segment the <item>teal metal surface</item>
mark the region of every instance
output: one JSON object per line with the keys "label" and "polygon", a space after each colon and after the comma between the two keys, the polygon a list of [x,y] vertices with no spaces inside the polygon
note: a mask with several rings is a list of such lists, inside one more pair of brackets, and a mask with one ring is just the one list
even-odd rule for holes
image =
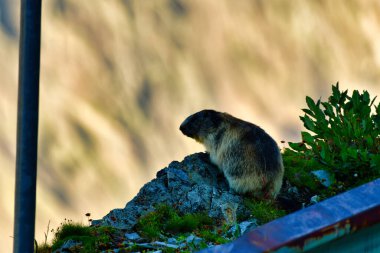
{"label": "teal metal surface", "polygon": [[380,252],[380,224],[361,230],[349,235],[343,237],[330,243],[323,244],[323,245],[307,252],[310,253],[334,253],[338,252],[351,253],[375,253]]}

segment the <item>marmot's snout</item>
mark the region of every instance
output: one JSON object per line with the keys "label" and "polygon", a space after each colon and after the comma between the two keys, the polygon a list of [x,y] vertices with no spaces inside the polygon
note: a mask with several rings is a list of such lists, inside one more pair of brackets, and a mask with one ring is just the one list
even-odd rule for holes
{"label": "marmot's snout", "polygon": [[189,121],[190,123],[191,119],[191,116],[187,118],[186,118],[184,122],[180,125],[180,128],[179,128],[182,133],[187,136],[191,138],[193,138],[195,133],[194,128],[195,127],[190,127]]}

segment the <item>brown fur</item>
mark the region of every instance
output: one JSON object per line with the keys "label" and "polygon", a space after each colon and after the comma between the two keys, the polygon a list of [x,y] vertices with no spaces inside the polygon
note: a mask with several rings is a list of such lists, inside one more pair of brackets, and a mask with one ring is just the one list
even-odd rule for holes
{"label": "brown fur", "polygon": [[259,127],[253,124],[234,117],[228,114],[210,110],[204,110],[190,116],[181,124],[180,129],[186,136],[193,138],[204,145],[209,153],[211,161],[223,172],[229,184],[230,188],[238,193],[245,194],[252,194],[258,197],[266,197],[275,198],[281,188],[284,171],[281,155],[278,147],[275,141],[263,130]]}

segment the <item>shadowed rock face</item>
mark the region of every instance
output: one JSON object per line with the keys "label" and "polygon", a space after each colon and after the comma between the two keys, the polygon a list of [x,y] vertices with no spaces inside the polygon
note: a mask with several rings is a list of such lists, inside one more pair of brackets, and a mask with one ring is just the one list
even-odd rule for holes
{"label": "shadowed rock face", "polygon": [[[190,213],[205,212],[211,217],[225,222],[231,224],[237,222],[237,216],[240,219],[245,219],[249,217],[251,213],[243,203],[244,199],[243,196],[236,194],[229,188],[228,183],[224,176],[215,165],[211,163],[208,153],[196,153],[185,157],[182,162],[175,161],[171,162],[169,166],[157,172],[156,178],[144,185],[136,196],[122,209],[114,209],[102,219],[93,221],[93,225],[104,225],[126,230],[132,230],[141,216],[154,210],[156,205],[161,204],[166,204],[174,207],[184,214]],[[310,204],[309,202],[310,196],[306,192],[302,192],[285,181],[277,200],[277,204],[285,210],[292,212]]]}
{"label": "shadowed rock face", "polygon": [[173,161],[168,167],[161,170],[157,173],[157,177],[143,186],[138,194],[128,203],[124,209],[114,209],[101,220],[95,222],[98,224],[109,225],[121,229],[132,229],[140,216],[150,211],[154,210],[154,206],[158,204],[167,204],[176,207],[181,213],[187,213],[206,212],[209,216],[218,220],[224,220],[228,222],[235,222],[237,216],[242,217],[249,217],[249,211],[243,206],[243,197],[230,191],[227,181],[217,168],[210,162],[208,153],[197,153],[186,157],[182,162]]}

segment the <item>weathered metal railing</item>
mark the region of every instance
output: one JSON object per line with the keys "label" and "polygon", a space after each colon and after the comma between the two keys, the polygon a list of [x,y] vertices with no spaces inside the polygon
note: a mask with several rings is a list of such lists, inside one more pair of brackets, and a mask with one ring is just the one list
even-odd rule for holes
{"label": "weathered metal railing", "polygon": [[230,243],[203,250],[202,253],[219,252],[217,253],[276,252],[343,252],[347,253],[370,252],[380,252],[380,178],[374,181],[351,190],[304,209],[268,223],[246,234],[234,241]]}
{"label": "weathered metal railing", "polygon": [[32,253],[34,249],[35,216],[36,200],[37,153],[38,131],[39,90],[40,50],[41,12],[41,0],[21,0],[21,18],[19,62],[19,80],[18,103],[17,136],[16,171],[15,213],[14,222],[14,244],[13,251],[16,253]]}

